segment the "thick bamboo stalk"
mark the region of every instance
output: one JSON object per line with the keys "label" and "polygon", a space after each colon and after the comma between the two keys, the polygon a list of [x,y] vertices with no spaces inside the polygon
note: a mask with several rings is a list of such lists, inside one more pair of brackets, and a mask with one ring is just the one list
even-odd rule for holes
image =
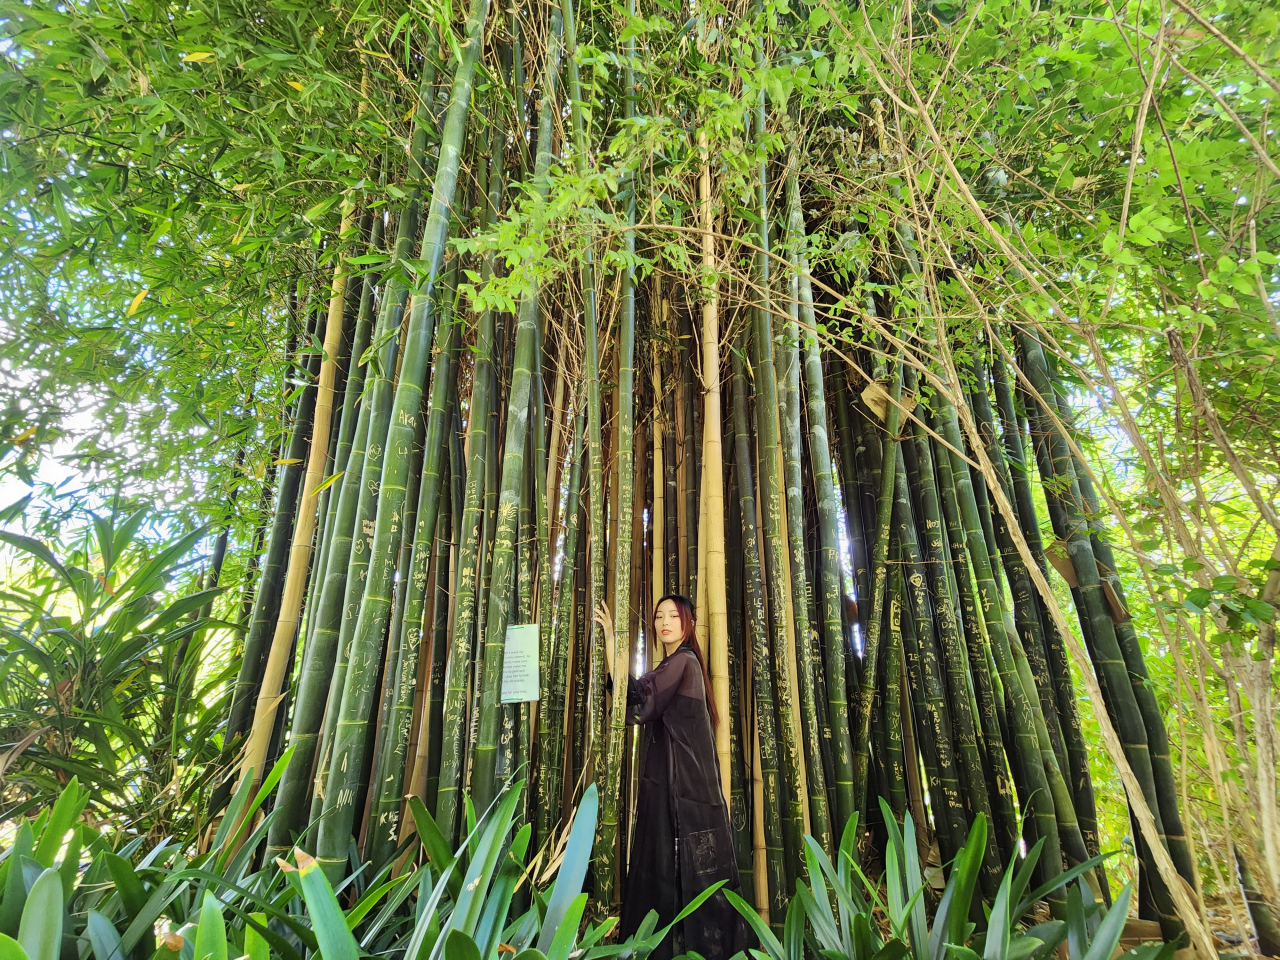
{"label": "thick bamboo stalk", "polygon": [[[935,631],[951,710],[951,731],[954,741],[957,769],[964,781],[965,803],[972,818],[980,814],[990,823],[992,816],[985,770],[979,748],[973,708],[969,669],[960,637],[960,629],[947,580],[940,504],[935,484],[933,463],[928,439],[918,425],[913,425],[911,436],[903,446],[904,459],[921,510],[916,526],[921,543],[919,549],[933,607]],[[1003,868],[994,831],[988,831],[981,876],[984,893],[995,900]]]}
{"label": "thick bamboo stalk", "polygon": [[[442,493],[442,482],[448,455],[446,425],[452,422],[451,396],[456,389],[456,360],[461,341],[461,320],[452,317],[452,304],[441,312],[439,351],[434,362],[421,473],[413,516],[414,535],[410,543],[406,537],[409,556],[401,555],[398,594],[404,598],[400,620],[404,628],[394,672],[393,701],[388,711],[373,792],[370,819],[370,842],[365,857],[377,867],[392,853],[400,833],[401,797],[405,774],[412,703],[419,671],[418,666],[429,572]],[[441,294],[446,301],[453,300],[452,283]],[[396,624],[393,619],[391,636],[397,636]],[[411,525],[408,513],[404,519],[406,530]]]}
{"label": "thick bamboo stalk", "polygon": [[[631,646],[630,617],[632,532],[635,488],[634,441],[635,321],[636,306],[635,273],[631,261],[635,254],[635,231],[627,231],[623,237],[623,250],[628,259],[622,269],[617,350],[617,378],[614,451],[617,488],[617,516],[613,571],[614,662],[618,674],[613,679],[600,825],[597,844],[597,895],[603,904],[614,903],[613,887],[617,850],[618,808],[623,770],[623,750],[626,738],[626,703]],[[634,84],[631,62],[634,56],[634,39],[625,41],[624,89],[630,91]],[[634,223],[636,181],[633,177],[627,187],[626,216],[629,223]],[[634,99],[629,95],[624,98],[624,118],[629,121],[634,115]],[[635,0],[628,0],[628,16],[635,17]]]}
{"label": "thick bamboo stalk", "polygon": [[548,838],[558,818],[564,778],[566,717],[566,685],[573,640],[572,621],[574,575],[578,553],[582,448],[583,444],[583,413],[575,414],[569,462],[568,492],[565,515],[564,561],[561,568],[554,624],[552,657],[546,692],[539,706],[540,784],[543,784],[537,824],[538,837]]}
{"label": "thick bamboo stalk", "polygon": [[[706,558],[706,580],[698,585],[707,597],[706,617],[709,628],[709,666],[712,690],[708,692],[715,702],[720,722],[714,730],[722,791],[727,799],[731,792],[729,645],[725,545],[724,511],[719,311],[718,287],[714,278],[704,296],[702,312],[702,364],[703,400],[702,487],[706,505],[706,525],[698,537]],[[710,171],[705,132],[699,132],[699,142],[702,164],[700,176],[701,247],[704,274],[716,278],[718,268],[714,235],[714,219]]]}
{"label": "thick bamboo stalk", "polygon": [[[943,400],[936,411],[943,437],[950,445],[952,480],[975,577],[977,592],[992,653],[1009,706],[1008,721],[1018,754],[1024,782],[1019,785],[1029,817],[1034,823],[1037,836],[1045,841],[1039,867],[1042,878],[1047,880],[1062,871],[1061,850],[1053,799],[1044,769],[1036,760],[1040,750],[1032,703],[1036,691],[1024,689],[1020,678],[1002,612],[1002,601],[991,571],[992,566],[978,515],[978,508],[967,466],[958,451],[964,449],[954,408]],[[1060,893],[1050,900],[1061,900]]]}
{"label": "thick bamboo stalk", "polygon": [[[887,613],[888,641],[885,652],[884,699],[884,721],[886,729],[886,755],[885,762],[888,798],[892,811],[899,822],[903,822],[907,806],[906,763],[915,764],[914,750],[904,755],[903,723],[909,721],[909,713],[905,716],[902,709],[903,665],[903,647],[901,623],[902,610],[899,600],[902,591],[891,587]],[[895,570],[894,576],[900,579],[900,572]]]}
{"label": "thick bamboo stalk", "polygon": [[[1063,851],[1075,863],[1083,862],[1089,856],[1074,804],[1074,796],[1062,774],[1066,759],[1046,657],[1039,606],[1026,564],[1022,561],[1004,517],[997,513],[991,520],[1014,600],[1016,629],[1009,638],[1024,688],[1037,695],[1033,703],[1042,763],[1052,791]],[[1012,498],[1013,491],[1003,447],[996,437],[983,369],[974,370],[974,388],[970,404],[978,430],[1006,498]]]}
{"label": "thick bamboo stalk", "polygon": [[[784,827],[786,838],[787,874],[792,877],[800,873],[806,804],[801,775],[803,760],[794,723],[795,711],[790,674],[794,663],[794,650],[788,642],[789,625],[786,614],[787,554],[784,541],[779,414],[780,410],[775,373],[770,286],[768,175],[764,146],[766,109],[765,92],[761,88],[752,107],[752,131],[762,158],[755,177],[755,200],[759,222],[759,239],[755,265],[760,301],[753,309],[754,328],[751,341],[755,357],[756,412],[759,426],[759,477],[765,565],[767,575],[774,658],[774,681],[778,719],[780,768],[786,785]],[[763,45],[757,40],[755,56],[758,66],[764,63]]]}
{"label": "thick bamboo stalk", "polygon": [[[312,550],[312,537],[316,522],[316,489],[321,483],[327,458],[334,389],[342,328],[347,268],[345,257],[339,254],[334,268],[324,340],[324,353],[316,396],[311,445],[294,531],[279,613],[255,707],[254,717],[241,766],[241,778],[256,783],[260,781],[281,688],[298,625]],[[353,207],[349,198],[344,204],[339,233],[341,238],[352,225]]]}
{"label": "thick bamboo stalk", "polygon": [[[1037,609],[1042,619],[1047,665],[1053,688],[1055,711],[1063,735],[1069,781],[1080,826],[1090,857],[1099,853],[1096,808],[1087,752],[1084,742],[1067,653],[1056,629],[1037,601]],[[1021,421],[1016,411],[1002,358],[994,356],[990,366],[1002,426],[1004,446],[1021,531],[1037,561],[1043,576],[1048,568],[1044,553],[1026,458]],[[1105,881],[1102,885],[1104,896],[1108,893]],[[1098,872],[1100,877],[1105,875],[1100,865]]]}
{"label": "thick bamboo stalk", "polygon": [[864,641],[862,684],[853,734],[853,788],[856,807],[863,821],[866,816],[871,715],[877,683],[877,661],[882,622],[886,605],[887,563],[893,511],[894,477],[896,469],[896,449],[901,411],[900,405],[902,382],[901,367],[894,363],[890,374],[880,466],[875,529],[870,551],[870,609]]}
{"label": "thick bamboo stalk", "polygon": [[993,815],[991,835],[995,838],[1004,863],[1014,854],[1018,840],[1018,816],[1014,806],[1014,783],[1010,781],[1010,766],[1014,772],[1013,781],[1022,784],[1022,779],[1014,745],[1005,735],[1003,696],[998,689],[998,679],[989,665],[990,657],[984,623],[980,614],[968,553],[968,548],[955,490],[951,459],[942,446],[934,442],[932,449],[953,574],[956,585],[969,667],[969,681],[973,688],[988,784],[988,793]]}
{"label": "thick bamboo stalk", "polygon": [[[337,630],[336,653],[325,707],[319,743],[319,764],[314,780],[311,821],[317,820],[325,808],[328,782],[341,700],[345,691],[351,651],[373,550],[377,504],[394,400],[394,377],[403,357],[400,340],[409,291],[398,271],[390,273],[380,304],[374,335],[377,359],[371,363],[359,416],[365,423],[364,447],[358,471],[353,467],[343,481],[352,481],[351,495],[354,499],[349,559],[345,570],[330,570],[326,580],[333,576],[339,595],[330,609]],[[399,219],[394,255],[396,263],[410,256],[420,221],[420,195],[415,189]],[[426,113],[420,110],[410,154],[411,162],[425,163]],[[327,606],[322,597],[322,615]],[[326,629],[323,621],[317,629]]]}
{"label": "thick bamboo stalk", "polygon": [[[921,709],[918,716],[932,751],[935,801],[933,808],[937,837],[943,862],[950,861],[965,843],[969,826],[957,760],[968,761],[964,789],[978,795],[975,800],[976,811],[989,819],[989,809],[985,803],[985,783],[975,749],[957,758],[952,712],[949,708],[942,677],[944,672],[935,638],[935,627],[941,627],[944,615],[932,604],[918,538],[918,528],[911,500],[906,453],[910,453],[911,443],[900,443],[896,451],[894,528],[904,584],[906,608],[913,617],[916,673],[913,680]],[[984,873],[999,876],[999,864],[993,861],[989,868],[984,859]]]}
{"label": "thick bamboo stalk", "polygon": [[[1147,734],[1153,774],[1167,846],[1181,878],[1195,885],[1195,871],[1178,804],[1179,791],[1176,785],[1164,719],[1150,682],[1140,643],[1131,618],[1115,622],[1116,634]],[[1107,537],[1098,497],[1089,472],[1076,464],[1075,473],[1082,498],[1083,509],[1089,521],[1090,540],[1102,579],[1110,586],[1122,609],[1129,608],[1110,541]],[[1074,425],[1074,415],[1062,390],[1055,384],[1055,396],[1060,417],[1069,428]]]}
{"label": "thick bamboo stalk", "polygon": [[767,879],[768,901],[776,918],[782,918],[787,894],[781,823],[785,801],[782,794],[782,780],[778,767],[778,721],[775,708],[761,562],[756,517],[755,487],[751,455],[751,442],[747,414],[747,388],[739,352],[731,354],[734,415],[735,457],[741,512],[747,628],[751,644],[751,672],[755,710],[756,775],[759,781],[757,809],[766,852],[755,860],[759,885]]}
{"label": "thick bamboo stalk", "polygon": [[[831,736],[831,750],[834,772],[833,793],[835,801],[833,835],[838,836],[856,808],[853,791],[852,743],[850,736],[846,675],[846,655],[841,613],[840,548],[837,530],[839,512],[836,497],[835,473],[830,450],[822,364],[816,332],[807,254],[802,244],[797,251],[800,319],[805,343],[804,368],[810,451],[817,503],[820,547],[819,578],[821,602],[819,606],[826,666],[826,707]],[[804,234],[797,191],[792,201],[792,230],[798,240]]]}
{"label": "thick bamboo stalk", "polygon": [[[588,474],[588,545],[590,572],[587,602],[590,612],[605,595],[605,530],[604,521],[603,452],[601,433],[600,356],[596,298],[594,252],[589,244],[585,251],[580,275],[583,301],[583,324],[585,360]],[[575,168],[580,176],[586,173],[587,147],[581,87],[579,77],[577,28],[572,0],[561,0],[565,43],[568,54],[568,88]],[[605,668],[602,652],[595,640],[597,628],[593,618],[583,625],[588,638],[587,649],[591,653],[588,711],[592,719],[588,745],[592,755],[603,751]],[[595,774],[598,778],[604,771],[596,764]]]}
{"label": "thick bamboo stalk", "polygon": [[[414,298],[405,339],[402,367],[387,437],[387,455],[382,468],[367,587],[357,620],[346,684],[339,713],[323,818],[317,843],[318,859],[328,875],[337,877],[346,861],[346,846],[354,809],[349,791],[364,758],[365,735],[373,689],[369,682],[371,655],[380,644],[390,611],[390,591],[403,523],[405,489],[413,437],[425,389],[435,331],[434,295],[444,256],[471,99],[473,74],[481,52],[483,28],[488,10],[488,0],[473,0],[452,86],[448,111],[444,122],[434,184],[419,258],[427,264],[422,288]],[[443,443],[443,417],[432,417],[428,448],[437,459]],[[438,505],[438,493],[426,501],[433,511]],[[434,516],[426,518],[425,527],[434,533]],[[438,470],[433,474],[438,491]]]}
{"label": "thick bamboo stalk", "polygon": [[[277,790],[275,804],[276,814],[268,834],[268,857],[283,855],[293,843],[293,834],[304,828],[319,733],[337,652],[339,628],[353,538],[354,514],[359,497],[361,469],[364,461],[369,423],[368,403],[361,404],[368,366],[362,359],[374,335],[374,277],[366,276],[362,285],[357,325],[352,348],[352,365],[344,396],[335,464],[342,481],[331,488],[324,552],[317,564],[320,568],[299,677],[297,698],[288,738],[294,750]],[[374,219],[368,251],[381,251],[385,218],[380,214]]]}
{"label": "thick bamboo stalk", "polygon": [[491,556],[491,583],[484,627],[484,653],[478,735],[472,770],[472,797],[478,811],[487,809],[497,795],[495,779],[501,710],[500,699],[506,628],[509,622],[516,537],[524,477],[532,371],[541,362],[537,355],[537,299],[529,294],[521,302],[515,342],[515,354],[509,390],[496,526]]}
{"label": "thick bamboo stalk", "polygon": [[[665,502],[665,481],[666,477],[664,423],[662,404],[662,389],[659,373],[659,364],[655,348],[652,366],[652,389],[654,398],[653,417],[653,499],[651,526],[652,567],[651,578],[653,600],[667,592],[667,571],[665,544],[666,521]],[[656,648],[652,655],[657,656]]]}
{"label": "thick bamboo stalk", "polygon": [[787,622],[794,628],[793,649],[796,655],[802,738],[804,749],[804,784],[808,801],[806,829],[828,852],[833,852],[818,715],[819,705],[812,652],[812,629],[810,617],[810,588],[807,574],[804,532],[804,504],[801,463],[802,428],[801,420],[799,330],[798,325],[799,295],[797,269],[788,270],[789,302],[778,367],[782,396],[780,423],[781,452],[783,459],[785,533],[787,540],[790,615]]}

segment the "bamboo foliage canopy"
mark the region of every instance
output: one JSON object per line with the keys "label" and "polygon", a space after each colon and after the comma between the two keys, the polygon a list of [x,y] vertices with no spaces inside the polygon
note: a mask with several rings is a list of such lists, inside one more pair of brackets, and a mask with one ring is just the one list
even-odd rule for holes
{"label": "bamboo foliage canopy", "polygon": [[[207,515],[226,531],[226,620],[239,623],[210,814],[293,743],[266,849],[309,848],[335,880],[361,861],[388,862],[412,827],[403,798],[420,796],[451,839],[517,775],[532,781],[525,818],[550,857],[577,796],[593,780],[603,794],[593,882],[604,905],[621,897],[640,744],[624,723],[625,685],[608,683],[595,607],[612,609],[619,662],[648,669],[652,602],[671,591],[693,598],[717,712],[716,745],[745,891],[779,923],[811,836],[830,851],[858,813],[863,857],[876,860],[886,837],[877,799],[925,824],[935,864],[948,864],[979,814],[992,823],[981,880],[989,896],[1014,852],[1043,840],[1045,880],[1130,836],[1143,915],[1208,955],[1202,893],[1238,898],[1229,870],[1276,903],[1280,858],[1272,622],[1280,585],[1275,463],[1280,329],[1275,312],[1274,10],[1251,2],[1146,4],[680,2],[395,4],[121,0],[115,4],[5,2],[0,93],[6,336],[0,369],[8,468],[29,481],[42,453],[61,441],[85,469]],[[503,702],[507,628],[537,623],[540,700]],[[1087,879],[1106,898],[1106,869]]]}

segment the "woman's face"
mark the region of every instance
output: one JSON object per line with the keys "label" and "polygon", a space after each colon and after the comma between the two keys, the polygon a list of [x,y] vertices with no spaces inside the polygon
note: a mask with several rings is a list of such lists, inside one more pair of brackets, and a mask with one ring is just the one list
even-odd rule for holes
{"label": "woman's face", "polygon": [[677,604],[672,600],[668,599],[661,602],[655,611],[654,618],[654,627],[659,641],[665,646],[671,646],[679,643],[683,638],[683,629]]}

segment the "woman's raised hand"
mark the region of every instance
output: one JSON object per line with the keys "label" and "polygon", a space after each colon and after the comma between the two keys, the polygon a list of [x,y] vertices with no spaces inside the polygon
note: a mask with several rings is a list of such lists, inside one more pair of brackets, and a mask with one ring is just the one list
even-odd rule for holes
{"label": "woman's raised hand", "polygon": [[600,626],[603,633],[607,672],[612,676],[615,644],[615,630],[612,616],[605,601],[598,601],[593,620]]}

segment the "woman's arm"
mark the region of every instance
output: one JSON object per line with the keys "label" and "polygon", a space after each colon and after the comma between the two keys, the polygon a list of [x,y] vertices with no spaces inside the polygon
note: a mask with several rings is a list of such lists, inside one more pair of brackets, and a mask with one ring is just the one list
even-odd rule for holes
{"label": "woman's arm", "polygon": [[613,621],[605,601],[598,601],[594,619],[600,625],[603,636],[607,675],[612,678],[614,671],[614,662],[616,639]]}

